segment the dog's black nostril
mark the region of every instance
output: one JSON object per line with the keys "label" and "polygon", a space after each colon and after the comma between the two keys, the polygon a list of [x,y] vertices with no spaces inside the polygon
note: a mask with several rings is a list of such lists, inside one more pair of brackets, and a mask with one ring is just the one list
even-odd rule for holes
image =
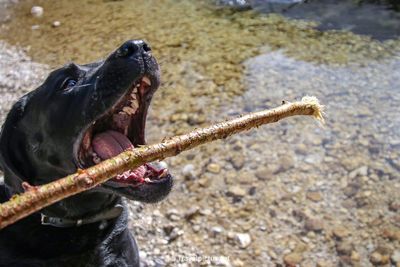
{"label": "dog's black nostril", "polygon": [[147,43],[143,42],[143,50],[146,52],[150,52],[151,50],[151,48]]}
{"label": "dog's black nostril", "polygon": [[139,48],[138,44],[133,41],[129,41],[125,43],[124,43],[117,51],[116,53],[118,57],[128,57],[132,55],[138,51],[139,49]]}
{"label": "dog's black nostril", "polygon": [[117,50],[116,55],[119,57],[128,57],[138,52],[142,53],[151,51],[151,49],[149,45],[143,41],[141,40],[131,40],[126,42]]}

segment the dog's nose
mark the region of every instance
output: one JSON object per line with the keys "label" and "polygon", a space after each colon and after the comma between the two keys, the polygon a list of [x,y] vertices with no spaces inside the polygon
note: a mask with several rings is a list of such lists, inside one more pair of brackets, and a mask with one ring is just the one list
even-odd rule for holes
{"label": "dog's nose", "polygon": [[145,42],[142,40],[130,40],[126,42],[116,51],[117,58],[118,57],[123,57],[121,58],[127,57],[140,53],[140,54],[150,52],[151,50],[150,46]]}

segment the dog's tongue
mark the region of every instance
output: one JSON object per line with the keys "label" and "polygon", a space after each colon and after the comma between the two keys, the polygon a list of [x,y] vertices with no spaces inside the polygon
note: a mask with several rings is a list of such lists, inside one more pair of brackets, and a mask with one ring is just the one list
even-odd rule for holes
{"label": "dog's tongue", "polygon": [[95,135],[92,142],[92,146],[95,153],[103,160],[108,159],[117,155],[129,149],[134,148],[133,144],[130,141],[127,137],[119,132],[110,130],[105,132]]}

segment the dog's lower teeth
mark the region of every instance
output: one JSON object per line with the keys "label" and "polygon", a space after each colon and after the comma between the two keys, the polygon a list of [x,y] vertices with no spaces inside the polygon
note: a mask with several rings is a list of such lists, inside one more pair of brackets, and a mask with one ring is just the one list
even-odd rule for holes
{"label": "dog's lower teeth", "polygon": [[142,82],[146,83],[149,87],[151,84],[151,82],[149,78],[145,76],[145,77],[142,78]]}
{"label": "dog's lower teeth", "polygon": [[166,170],[165,168],[162,173],[161,173],[159,177],[162,178],[166,176],[168,172],[167,168]]}

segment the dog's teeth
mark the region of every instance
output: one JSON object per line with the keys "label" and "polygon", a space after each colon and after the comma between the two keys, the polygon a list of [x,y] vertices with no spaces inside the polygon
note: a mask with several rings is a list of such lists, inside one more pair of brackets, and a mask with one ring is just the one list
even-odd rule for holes
{"label": "dog's teeth", "polygon": [[145,178],[145,180],[144,178],[145,182],[149,183],[153,181],[150,180],[150,178]]}
{"label": "dog's teeth", "polygon": [[131,102],[131,106],[133,109],[135,113],[137,109],[138,109],[139,105],[137,100],[135,99],[136,100],[132,100]]}
{"label": "dog's teeth", "polygon": [[136,110],[130,107],[123,107],[123,111],[128,114],[131,115],[133,115],[134,114]]}
{"label": "dog's teeth", "polygon": [[96,164],[98,164],[102,161],[101,160],[98,156],[94,156],[93,158],[93,162]]}
{"label": "dog's teeth", "polygon": [[149,87],[151,84],[151,82],[149,78],[145,76],[142,78],[142,82],[146,83]]}
{"label": "dog's teeth", "polygon": [[167,175],[168,171],[168,169],[164,169],[163,172],[158,176],[161,178],[165,177]]}

